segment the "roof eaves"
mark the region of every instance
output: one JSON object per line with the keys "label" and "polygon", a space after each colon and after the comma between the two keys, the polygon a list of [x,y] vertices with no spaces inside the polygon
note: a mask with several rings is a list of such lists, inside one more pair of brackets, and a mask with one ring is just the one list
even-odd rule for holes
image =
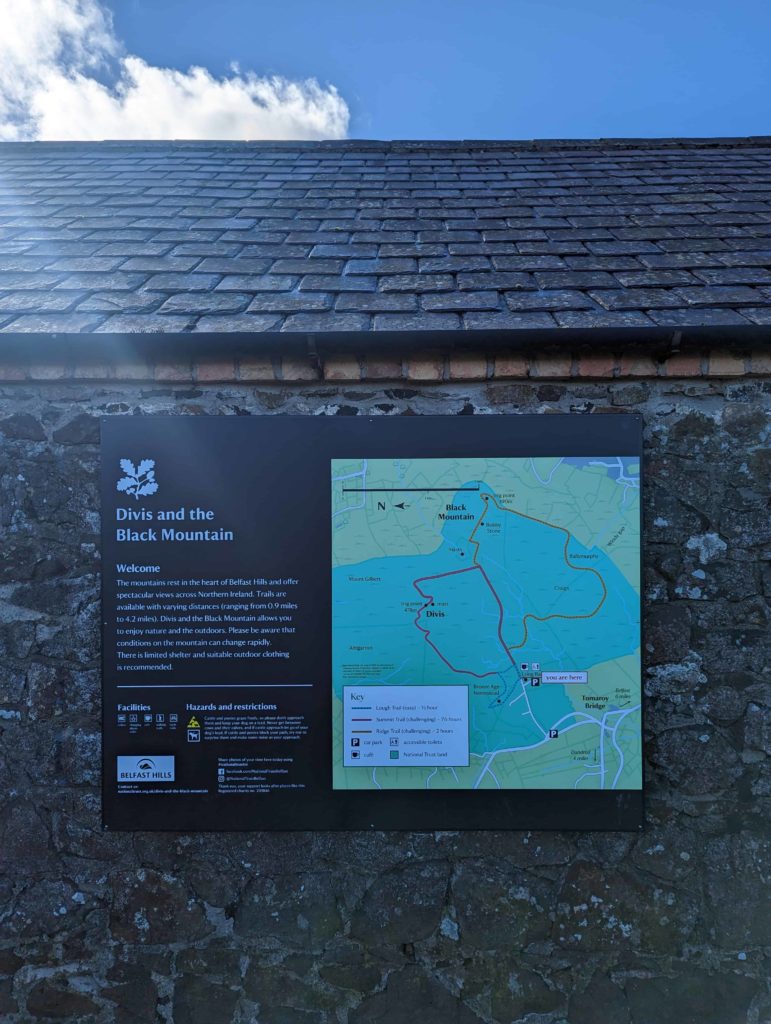
{"label": "roof eaves", "polygon": [[599,350],[619,352],[642,345],[654,357],[679,351],[681,347],[694,347],[719,342],[721,346],[749,346],[771,350],[771,324],[726,327],[704,326],[673,328],[656,327],[554,328],[525,330],[401,331],[242,332],[136,333],[124,334],[92,333],[44,333],[0,334],[0,358],[37,361],[46,359],[127,363],[135,358],[162,359],[183,355],[190,359],[213,354],[235,356],[259,353],[327,355],[331,353],[377,351],[403,354],[430,349],[449,351],[538,351],[558,347],[576,350],[588,347]]}

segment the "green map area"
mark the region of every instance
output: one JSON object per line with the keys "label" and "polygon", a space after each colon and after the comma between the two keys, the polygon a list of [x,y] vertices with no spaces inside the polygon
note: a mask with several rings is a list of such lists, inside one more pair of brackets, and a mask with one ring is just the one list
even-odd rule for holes
{"label": "green map area", "polygon": [[332,460],[333,732],[333,784],[339,789],[637,789],[641,788],[639,463],[635,457]]}

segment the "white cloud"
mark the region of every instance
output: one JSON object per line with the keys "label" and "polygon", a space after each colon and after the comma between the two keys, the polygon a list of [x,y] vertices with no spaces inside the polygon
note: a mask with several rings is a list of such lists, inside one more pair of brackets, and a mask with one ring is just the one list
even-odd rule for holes
{"label": "white cloud", "polygon": [[114,33],[111,16],[98,0],[0,0],[0,140],[208,139],[304,139],[345,138],[350,114],[346,103],[333,86],[322,86],[314,80],[291,81],[275,76],[266,78],[234,69],[228,77],[216,78],[201,66],[184,71],[155,67],[136,56],[123,53]]}

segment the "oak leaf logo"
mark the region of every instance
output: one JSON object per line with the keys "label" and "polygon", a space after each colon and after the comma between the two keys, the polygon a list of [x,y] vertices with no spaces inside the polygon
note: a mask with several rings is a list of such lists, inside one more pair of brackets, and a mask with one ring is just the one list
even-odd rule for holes
{"label": "oak leaf logo", "polygon": [[117,483],[117,490],[134,496],[137,501],[140,496],[146,496],[156,493],[159,485],[155,479],[155,461],[151,459],[143,459],[136,467],[130,459],[120,459],[120,467],[124,475]]}

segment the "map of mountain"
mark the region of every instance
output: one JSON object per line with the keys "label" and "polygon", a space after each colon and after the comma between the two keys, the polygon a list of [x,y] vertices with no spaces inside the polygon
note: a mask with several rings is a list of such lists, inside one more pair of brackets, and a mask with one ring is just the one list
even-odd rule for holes
{"label": "map of mountain", "polygon": [[[334,460],[332,466],[334,783],[337,788],[526,788],[640,788],[639,467],[636,459],[600,458],[492,459]],[[366,712],[355,716],[347,704],[364,698]]]}

